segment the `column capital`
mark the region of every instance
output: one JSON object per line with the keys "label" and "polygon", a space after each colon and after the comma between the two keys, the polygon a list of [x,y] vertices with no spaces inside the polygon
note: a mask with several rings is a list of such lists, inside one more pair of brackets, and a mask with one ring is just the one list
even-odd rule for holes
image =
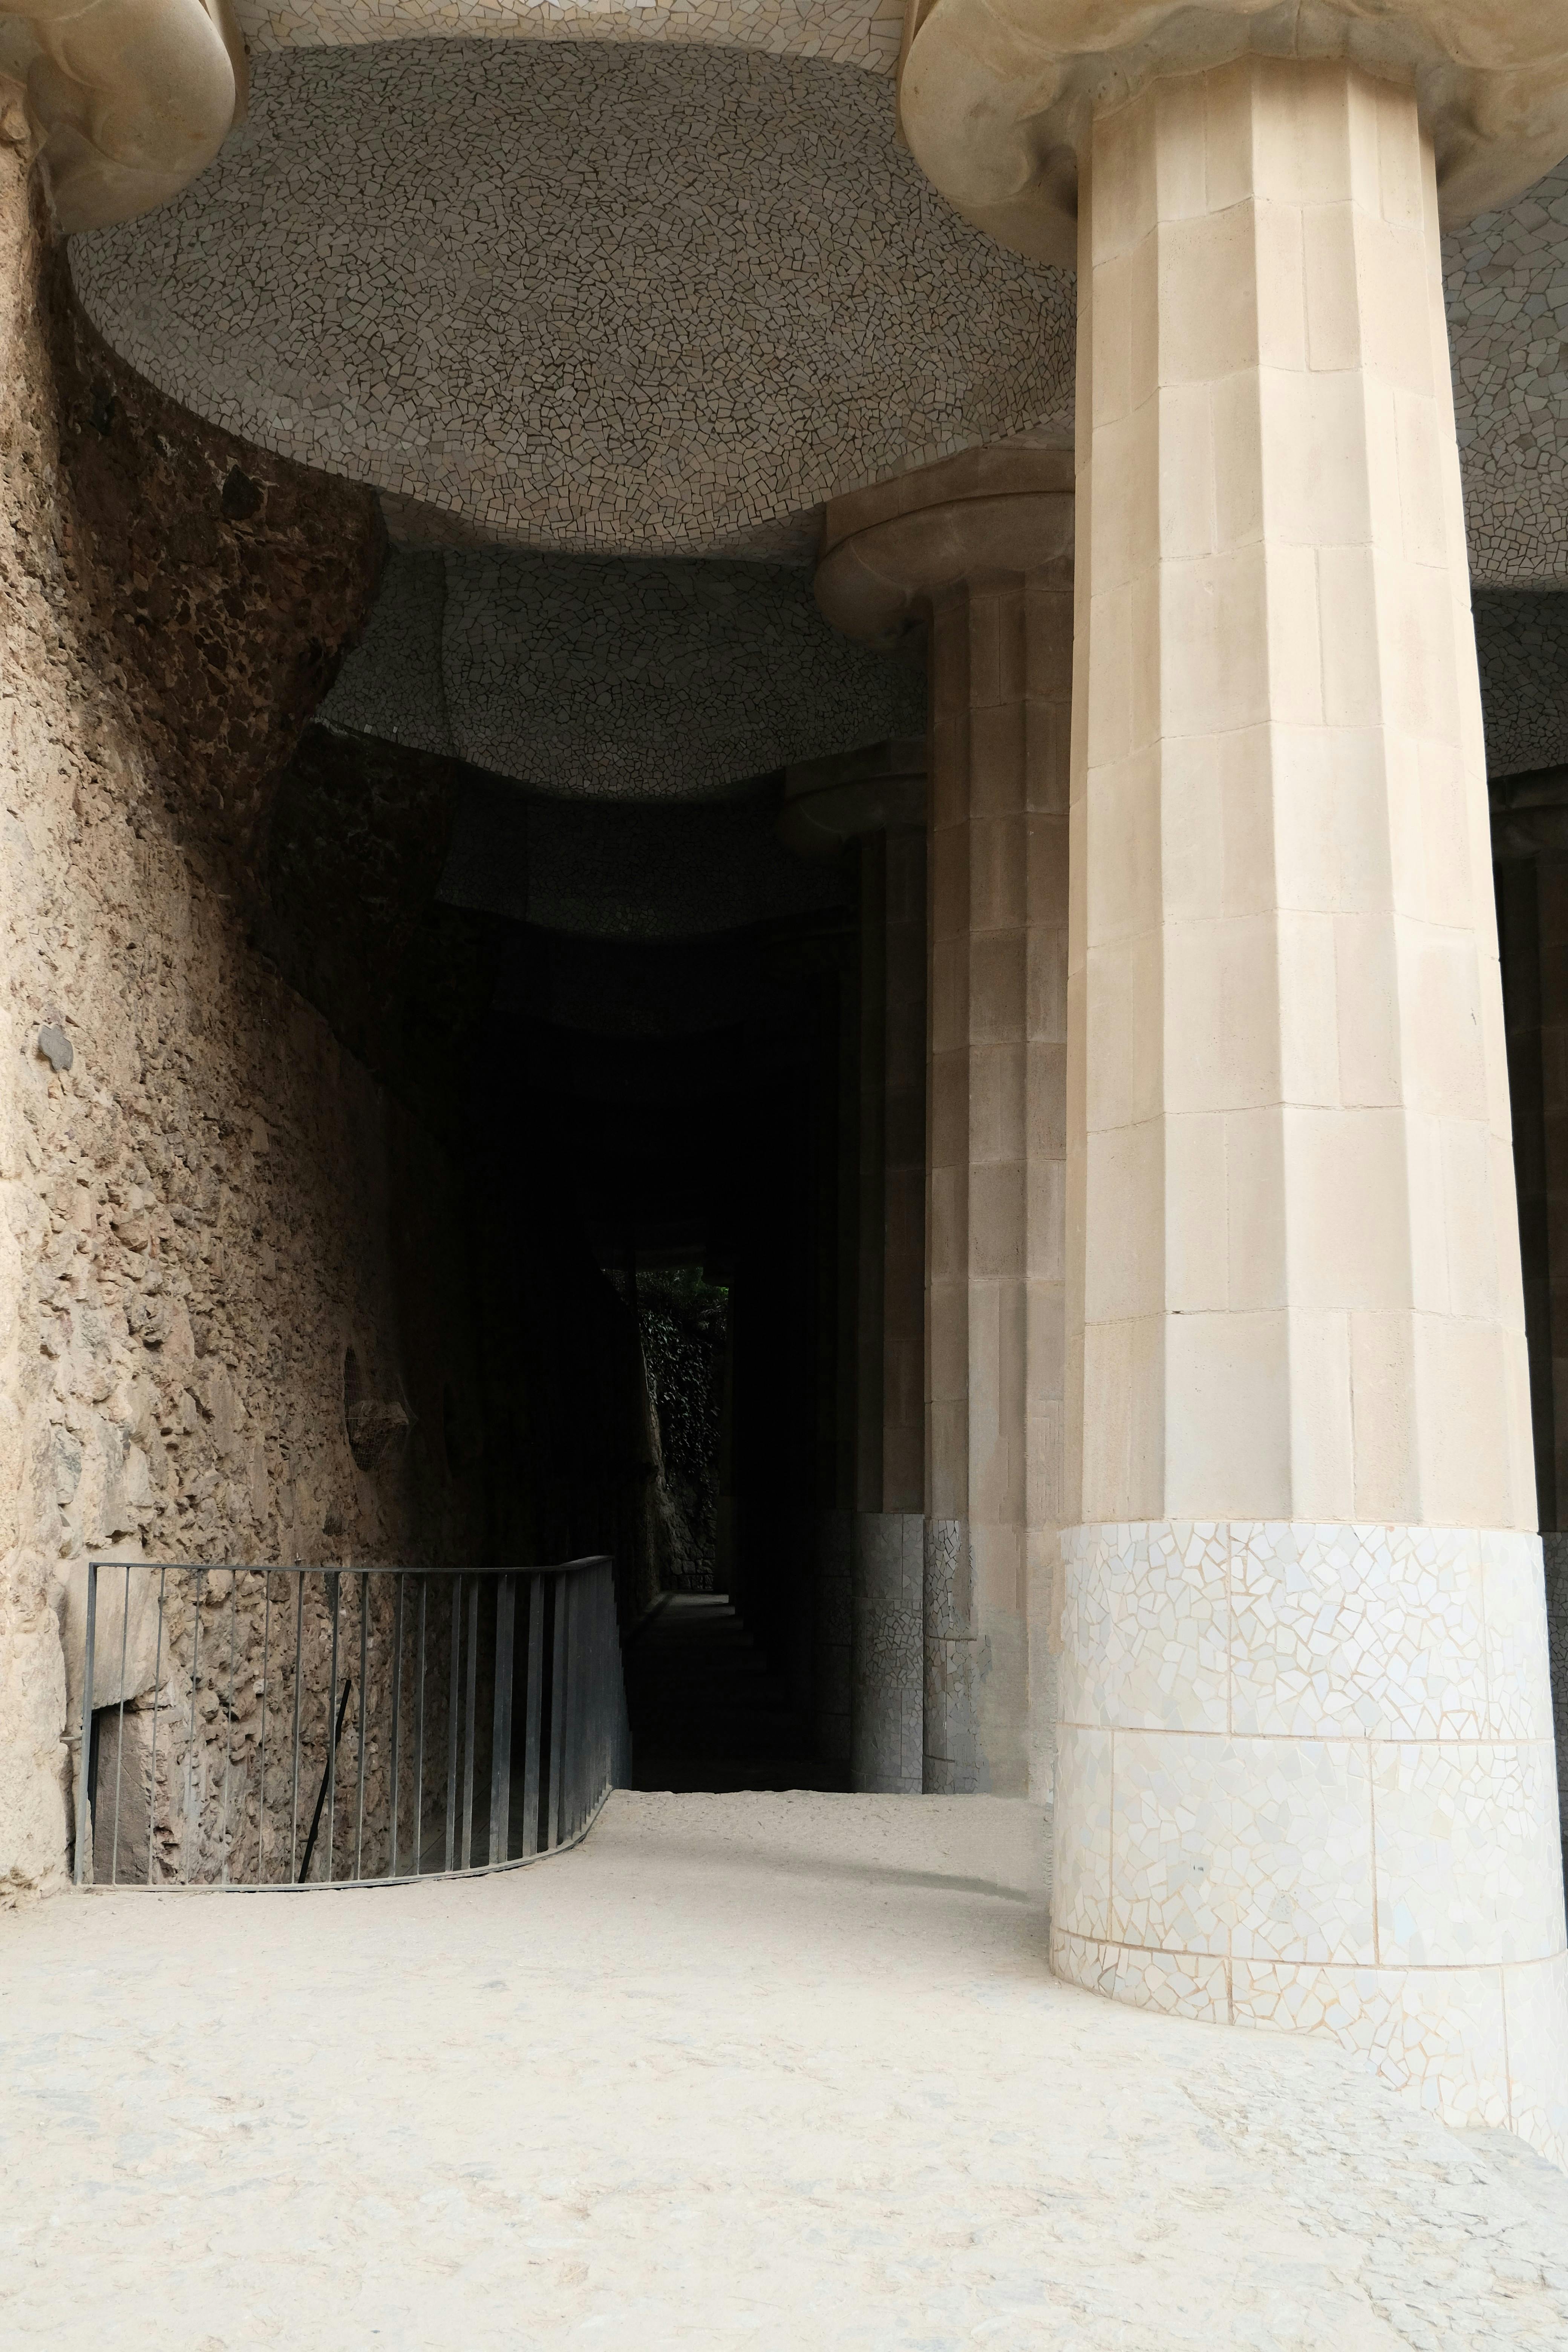
{"label": "column capital", "polygon": [[1042,577],[1066,586],[1072,578],[1074,457],[1070,446],[1026,434],[1002,444],[973,449],[828,502],[816,585],[816,600],[828,621],[852,637],[872,644],[891,644],[948,588],[1025,577]]}
{"label": "column capital", "polygon": [[921,827],[925,824],[927,751],[925,737],[900,738],[789,767],[784,771],[784,802],[778,824],[779,839],[798,854],[816,858],[836,857],[851,839],[901,827]]}
{"label": "column capital", "polygon": [[248,87],[246,47],[229,0],[0,0],[0,62],[26,79],[27,110],[39,144],[61,230],[69,234],[133,219],[177,194],[212,162],[231,129],[245,117]]}
{"label": "column capital", "polygon": [[1415,89],[1423,123],[1435,143],[1445,226],[1510,202],[1568,153],[1568,23],[1560,0],[910,0],[900,70],[900,122],[921,168],[963,215],[1003,244],[1039,260],[1075,261],[1078,168],[1090,116],[1158,78],[1210,68],[1247,54],[1300,62],[1342,60]]}

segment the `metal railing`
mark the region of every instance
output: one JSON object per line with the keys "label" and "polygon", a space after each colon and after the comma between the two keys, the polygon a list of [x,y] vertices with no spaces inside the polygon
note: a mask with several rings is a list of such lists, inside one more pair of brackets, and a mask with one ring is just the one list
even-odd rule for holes
{"label": "metal railing", "polygon": [[77,1885],[264,1887],[395,1882],[520,1865],[578,1842],[612,1788],[629,1780],[630,1750],[611,1559],[603,1555],[544,1570],[275,1569],[92,1561],[88,1567],[74,1873]]}

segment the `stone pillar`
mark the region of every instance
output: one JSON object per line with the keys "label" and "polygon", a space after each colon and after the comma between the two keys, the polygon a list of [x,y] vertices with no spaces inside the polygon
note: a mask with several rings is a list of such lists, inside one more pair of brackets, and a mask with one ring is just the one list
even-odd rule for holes
{"label": "stone pillar", "polygon": [[928,844],[929,960],[927,1133],[923,1785],[928,1791],[1048,1795],[1050,1690],[1030,1685],[1030,1617],[1045,1625],[1055,1568],[1060,1470],[1067,802],[1070,661],[1071,498],[1068,454],[1041,438],[961,457],[829,505],[816,593],[830,620],[867,641],[889,642],[917,619],[928,621],[931,707]]}
{"label": "stone pillar", "polygon": [[[862,1407],[856,1545],[852,1784],[857,1790],[918,1794],[923,1787],[924,1286],[925,1267],[926,845],[924,831],[906,826],[865,838],[860,850],[862,966],[862,1265],[879,1273],[861,1324]],[[920,784],[923,803],[925,748],[921,743]]]}
{"label": "stone pillar", "polygon": [[1542,1528],[1561,1826],[1568,1854],[1568,1533],[1563,1532],[1563,1498],[1568,1496],[1568,766],[1491,780],[1492,824],[1532,1401],[1537,1496]]}
{"label": "stone pillar", "polygon": [[833,858],[853,854],[858,868],[858,1149],[855,1488],[850,1595],[850,1786],[877,1793],[919,1793],[922,1785],[922,1643],[925,989],[925,746],[924,738],[882,744],[787,771],[780,836],[803,855]]}
{"label": "stone pillar", "polygon": [[1345,65],[1252,58],[1153,84],[1094,116],[1079,210],[1079,597],[1075,737],[1068,1337],[1077,1523],[1067,1536],[1053,1965],[1074,1982],[1191,2016],[1330,2031],[1458,2121],[1504,2123],[1568,2150],[1568,1997],[1542,1591],[1480,716],[1441,284],[1433,148],[1408,90]]}

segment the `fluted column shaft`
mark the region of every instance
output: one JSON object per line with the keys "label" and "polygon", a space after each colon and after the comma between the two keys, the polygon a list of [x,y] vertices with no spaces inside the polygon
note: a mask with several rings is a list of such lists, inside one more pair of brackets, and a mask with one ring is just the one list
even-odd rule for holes
{"label": "fluted column shaft", "polygon": [[928,1068],[925,1151],[924,1788],[1049,1798],[1052,1749],[1051,1605],[1060,1512],[1065,1112],[1067,819],[1070,715],[1072,522],[1068,454],[1040,436],[954,458],[830,505],[816,593],[828,616],[853,635],[885,644],[922,620],[928,627]]}
{"label": "fluted column shaft", "polygon": [[1095,119],[1080,206],[1079,583],[1069,1025],[1069,1453],[1052,1959],[1075,1982],[1190,2015],[1329,2031],[1463,2122],[1506,2122],[1568,2152],[1568,2008],[1542,1596],[1479,703],[1443,305],[1433,151],[1410,91],[1338,64],[1251,59],[1155,83]]}
{"label": "fluted column shaft", "polygon": [[1037,1688],[1030,1728],[1030,1593],[1042,1631],[1054,1562],[1060,1486],[1065,1112],[1068,722],[1070,700],[1070,593],[1016,577],[957,583],[934,597],[930,640],[930,1020],[927,1376],[926,1788],[937,1791],[1041,1792],[1049,1760],[1048,1693]]}

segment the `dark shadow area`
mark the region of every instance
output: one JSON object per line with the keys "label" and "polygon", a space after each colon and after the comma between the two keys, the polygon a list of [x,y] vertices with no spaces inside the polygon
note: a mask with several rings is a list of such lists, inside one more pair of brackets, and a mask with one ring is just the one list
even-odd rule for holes
{"label": "dark shadow area", "polygon": [[457,1168],[466,1211],[462,1244],[480,1346],[472,1392],[443,1391],[439,1429],[426,1433],[454,1479],[480,1485],[490,1559],[525,1564],[611,1552],[627,1660],[638,1784],[695,1788],[847,1786],[843,1763],[818,1757],[812,1685],[817,1516],[847,1506],[852,1437],[842,1349],[856,1137],[844,1060],[855,1035],[856,904],[851,861],[806,865],[778,843],[779,778],[763,778],[714,803],[567,804],[425,751],[314,725],[279,783],[258,941],[356,1054],[437,1137]]}

